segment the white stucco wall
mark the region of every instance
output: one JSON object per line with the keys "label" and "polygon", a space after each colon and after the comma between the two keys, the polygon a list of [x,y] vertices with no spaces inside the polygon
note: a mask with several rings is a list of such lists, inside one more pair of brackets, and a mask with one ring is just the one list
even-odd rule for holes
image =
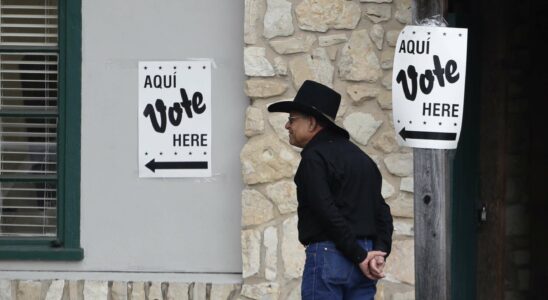
{"label": "white stucco wall", "polygon": [[[164,0],[83,0],[82,63],[81,243],[86,254],[82,262],[2,262],[2,270],[25,271],[45,270],[41,277],[59,276],[49,271],[65,272],[73,277],[86,277],[78,274],[116,274],[114,272],[141,272],[165,274],[182,274],[209,279],[224,273],[226,278],[241,278],[240,217],[241,213],[240,196],[242,185],[239,152],[245,141],[243,125],[244,112],[249,100],[243,93],[243,1],[202,0],[198,1]],[[141,60],[185,60],[185,58],[212,58],[218,67],[212,71],[212,162],[214,176],[210,178],[138,179],[138,136],[137,119],[138,107],[137,63]]]}

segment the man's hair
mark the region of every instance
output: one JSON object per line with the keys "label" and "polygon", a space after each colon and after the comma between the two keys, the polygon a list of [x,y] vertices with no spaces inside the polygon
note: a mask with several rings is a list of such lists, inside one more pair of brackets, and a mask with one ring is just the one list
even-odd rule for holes
{"label": "man's hair", "polygon": [[322,118],[314,115],[309,114],[302,112],[299,113],[306,117],[314,117],[316,121],[319,126],[325,129],[327,129],[331,127],[331,125],[329,122]]}

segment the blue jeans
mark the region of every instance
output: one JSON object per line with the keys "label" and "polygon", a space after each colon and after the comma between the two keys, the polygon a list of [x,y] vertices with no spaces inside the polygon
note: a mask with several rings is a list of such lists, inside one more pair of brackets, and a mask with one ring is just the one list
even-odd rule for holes
{"label": "blue jeans", "polygon": [[[373,300],[376,292],[376,280],[372,280],[363,275],[358,265],[354,264],[345,257],[336,248],[333,242],[320,242],[311,244],[306,247],[306,259],[303,274],[301,290],[301,295],[303,300],[335,300],[339,299],[350,300],[358,299],[363,300]],[[373,250],[372,241],[368,240],[360,240],[359,242],[362,247],[368,251]]]}

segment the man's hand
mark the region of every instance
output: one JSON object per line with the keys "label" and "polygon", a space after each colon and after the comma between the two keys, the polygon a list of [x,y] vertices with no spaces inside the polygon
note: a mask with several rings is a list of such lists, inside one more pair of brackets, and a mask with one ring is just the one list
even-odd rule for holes
{"label": "man's hand", "polygon": [[[359,266],[361,270],[365,276],[372,280],[377,280],[383,278],[384,274],[382,270],[384,266],[384,256],[386,256],[386,253],[381,251],[369,251],[365,260],[360,263]],[[375,258],[377,257],[382,258],[382,263]],[[375,261],[371,265],[371,269],[370,266],[371,261]]]}

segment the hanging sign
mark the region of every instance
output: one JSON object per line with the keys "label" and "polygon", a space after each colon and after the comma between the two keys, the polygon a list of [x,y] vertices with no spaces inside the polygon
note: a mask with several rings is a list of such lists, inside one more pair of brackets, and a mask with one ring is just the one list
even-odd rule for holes
{"label": "hanging sign", "polygon": [[392,84],[393,118],[399,144],[405,146],[421,148],[444,149],[456,149],[462,124],[466,67],[467,39],[467,29],[440,27],[406,26],[401,32],[397,41],[394,60]]}
{"label": "hanging sign", "polygon": [[211,177],[211,63],[207,61],[188,61],[166,62],[145,61],[139,63],[139,109],[138,113],[139,137],[139,177]]}

